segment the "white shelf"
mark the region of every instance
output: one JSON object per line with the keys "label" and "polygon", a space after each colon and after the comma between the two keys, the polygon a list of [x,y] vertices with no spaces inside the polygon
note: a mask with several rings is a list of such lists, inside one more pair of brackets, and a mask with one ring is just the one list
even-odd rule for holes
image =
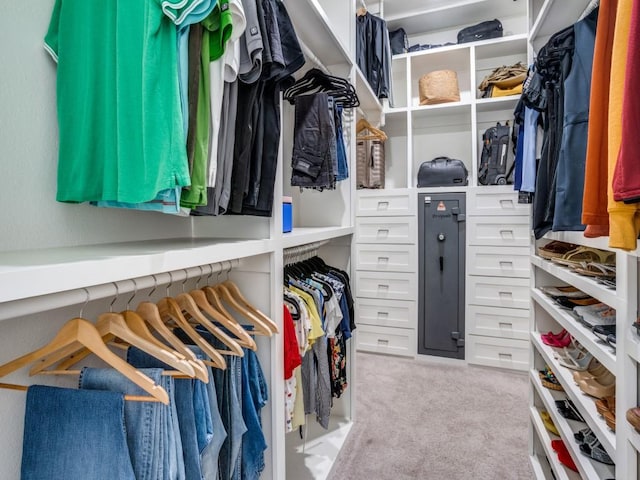
{"label": "white shelf", "polygon": [[383,108],[381,103],[374,93],[366,78],[357,65],[355,66],[356,76],[356,90],[360,104],[360,108],[364,111],[366,115],[371,115],[374,117],[379,117],[382,113]]}
{"label": "white shelf", "polygon": [[510,96],[494,98],[483,98],[475,100],[476,106],[477,113],[493,112],[507,109],[514,110],[520,98],[520,95],[513,95],[515,96]]}
{"label": "white shelf", "polygon": [[623,334],[619,336],[625,339],[626,344],[625,346],[625,350],[628,355],[638,363],[640,363],[640,337],[636,334],[636,330],[632,327],[628,326],[624,326]]}
{"label": "white shelf", "polygon": [[[609,237],[586,238],[582,232],[571,232],[565,231],[563,232],[550,232],[544,235],[544,239],[549,240],[554,240],[605,250],[620,252],[624,250],[609,247]],[[637,257],[640,256],[640,247],[632,251],[624,251],[624,253]]]}
{"label": "white shelf", "polygon": [[[614,477],[616,468],[592,460],[582,453],[574,437],[574,433],[585,427],[584,423],[567,419],[558,413],[555,401],[565,399],[564,393],[548,389],[543,386],[536,370],[531,370],[530,375],[531,381],[550,415],[554,424],[560,433],[563,441],[570,453],[579,471],[579,475],[571,470],[562,466],[557,459],[555,452],[546,453],[555,472],[560,473],[555,461],[565,473],[567,478],[574,479],[581,478],[590,479],[606,479]],[[538,418],[540,426],[536,425],[538,432],[540,427],[546,432],[543,422]],[[531,416],[537,415],[537,409],[531,406]],[[598,437],[602,444],[602,438]]]}
{"label": "white shelf", "polygon": [[[631,426],[630,425],[631,430],[630,435],[628,438],[629,441],[636,451],[640,454],[640,434]],[[626,418],[622,419],[621,417],[621,421],[627,422]],[[625,413],[625,418],[626,416],[626,411]]]}
{"label": "white shelf", "polygon": [[[409,35],[431,31],[470,25],[494,18],[492,12],[498,12],[501,18],[521,15],[525,14],[523,5],[519,2],[505,2],[501,0],[468,0],[429,2],[422,0],[410,0],[399,2],[385,2],[384,12],[390,31],[403,26]],[[450,41],[456,41],[455,32]]]}
{"label": "white shelf", "polygon": [[269,240],[248,240],[205,238],[186,238],[120,243],[8,252],[0,254],[0,298],[0,302],[10,301],[144,276],[268,253],[273,252],[273,242]]}
{"label": "white shelf", "polygon": [[571,399],[580,413],[586,421],[588,425],[593,431],[611,457],[615,459],[616,445],[616,438],[615,433],[609,429],[604,420],[598,413],[595,404],[595,399],[583,393],[575,383],[573,379],[573,371],[561,366],[553,355],[553,349],[542,342],[537,332],[531,332],[531,339],[534,346],[542,356],[544,360],[550,367],[563,387],[567,397]]}
{"label": "white shelf", "polygon": [[289,248],[315,242],[337,238],[353,234],[354,232],[354,227],[294,227],[291,232],[283,234],[282,239],[283,248]]}
{"label": "white shelf", "polygon": [[549,471],[549,467],[547,465],[543,465],[543,462],[549,462],[545,459],[541,459],[538,455],[530,455],[529,459],[533,472],[533,477],[538,480],[550,480],[551,473],[547,474],[547,471]]}
{"label": "white shelf", "polygon": [[293,23],[298,37],[318,58],[326,67],[343,64],[351,65],[352,61],[348,51],[340,40],[336,37],[328,17],[318,0],[297,0],[286,2],[286,7]]}
{"label": "white shelf", "polygon": [[551,441],[560,438],[550,433],[545,427],[540,416],[540,412],[536,407],[532,406],[530,409],[530,417],[535,428],[539,439],[545,451],[546,456],[553,471],[554,475],[557,480],[580,480],[580,475],[566,467],[559,462],[557,454],[551,446]]}
{"label": "white shelf", "polygon": [[622,308],[625,304],[625,299],[618,296],[615,290],[608,289],[591,278],[574,273],[565,267],[537,256],[533,255],[531,260],[532,264],[561,280],[569,284],[574,286],[587,294],[616,309]]}
{"label": "white shelf", "polygon": [[546,0],[530,30],[530,39],[536,51],[542,46],[542,42],[555,33],[573,24],[578,19],[589,3],[590,0],[574,0],[570,1],[562,0]]}
{"label": "white shelf", "polygon": [[446,115],[462,113],[468,113],[471,103],[468,101],[460,101],[458,102],[451,102],[432,105],[416,106],[411,107],[411,111],[420,116],[433,113]]}
{"label": "white shelf", "polygon": [[580,323],[570,314],[566,311],[558,307],[551,299],[538,289],[532,289],[532,298],[537,303],[558,322],[558,324],[564,328],[585,347],[611,372],[615,374],[616,370],[616,358],[615,351],[607,344],[603,342],[591,332],[592,331]]}

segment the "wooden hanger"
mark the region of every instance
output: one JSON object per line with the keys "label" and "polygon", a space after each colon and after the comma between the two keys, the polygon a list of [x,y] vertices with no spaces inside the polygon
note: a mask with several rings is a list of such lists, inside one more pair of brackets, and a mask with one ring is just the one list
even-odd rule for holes
{"label": "wooden hanger", "polygon": [[[366,119],[362,118],[357,122],[356,129],[356,138],[360,140],[375,140],[386,141],[388,137],[385,132],[371,125]],[[370,132],[369,134],[361,135],[364,130]]]}
{"label": "wooden hanger", "polygon": [[213,287],[223,300],[229,304],[232,308],[243,316],[254,327],[253,331],[254,335],[272,336],[274,332],[271,329],[271,328],[244,305],[239,302],[232,294],[225,284],[219,284]]}
{"label": "wooden hanger", "polygon": [[367,11],[368,10],[364,7],[361,7],[357,9],[356,14],[358,16],[362,16],[366,15]]}
{"label": "wooden hanger", "polygon": [[[206,293],[204,289],[200,290],[196,289],[189,292],[189,294],[194,300],[202,312],[206,313],[210,317],[216,322],[222,325],[237,337],[237,342],[243,347],[256,351],[257,347],[256,343],[246,330],[241,327],[238,323],[233,320],[223,307],[215,290],[209,287],[205,287]],[[214,298],[216,303],[210,301],[208,290],[211,292],[211,297]]]}
{"label": "wooden hanger", "polygon": [[189,316],[185,318],[205,327],[208,331],[223,342],[230,350],[218,350],[222,354],[233,355],[243,357],[244,353],[240,344],[215,325],[207,318],[203,314],[193,297],[186,293],[182,293],[175,297],[176,301],[184,313],[186,312]]}
{"label": "wooden hanger", "polygon": [[[195,378],[195,371],[191,364],[185,360],[177,357],[163,345],[159,346],[135,334],[128,326],[122,314],[109,312],[99,316],[95,326],[105,343],[112,342],[116,340],[124,341],[128,345],[134,346],[165,363],[190,378]],[[86,348],[81,348],[66,356],[64,352],[52,355],[32,368],[31,374],[42,373],[45,369],[61,360],[55,370],[45,372],[54,374],[68,369],[92,353]],[[167,373],[175,376],[175,372],[168,371]]]}
{"label": "wooden hanger", "polygon": [[211,365],[220,369],[226,369],[227,364],[221,354],[199,335],[184,316],[180,307],[174,298],[166,297],[161,300],[157,304],[160,315],[163,320],[171,320],[187,334],[194,342],[211,360]]}
{"label": "wooden hanger", "polygon": [[[32,352],[0,366],[0,377],[3,377],[17,370],[47,357],[71,345],[79,344],[87,348],[93,353],[151,395],[151,397],[125,395],[125,400],[144,401],[158,401],[165,404],[169,404],[169,396],[162,386],[156,384],[153,380],[129,364],[110,350],[107,347],[95,326],[87,320],[82,318],[73,318],[63,325],[54,338],[46,345]],[[2,383],[0,387],[23,390],[29,387]]]}
{"label": "wooden hanger", "polygon": [[274,333],[279,333],[279,329],[276,323],[272,319],[262,312],[248,301],[242,294],[240,290],[234,282],[227,280],[221,284],[222,286],[228,289],[233,297],[234,297],[243,305],[248,309],[257,317],[267,325],[270,330]]}
{"label": "wooden hanger", "polygon": [[[136,312],[146,325],[150,326],[170,345],[178,352],[184,356],[192,364],[197,378],[207,384],[209,380],[208,370],[202,360],[198,359],[193,351],[178,338],[167,326],[163,321],[159,311],[157,305],[151,302],[142,302],[136,307]],[[134,319],[134,327],[136,322]]]}

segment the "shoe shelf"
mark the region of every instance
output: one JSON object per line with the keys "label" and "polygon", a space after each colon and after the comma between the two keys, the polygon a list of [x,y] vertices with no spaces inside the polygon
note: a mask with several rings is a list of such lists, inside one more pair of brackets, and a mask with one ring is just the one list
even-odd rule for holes
{"label": "shoe shelf", "polygon": [[[532,469],[533,470],[534,478],[538,479],[551,480],[555,478],[552,473],[549,466],[549,462],[547,458],[537,454],[535,455],[530,455],[529,458]],[[539,439],[536,440],[540,441]]]}
{"label": "shoe shelf", "polygon": [[636,334],[634,329],[630,327],[625,327],[622,336],[625,340],[625,350],[630,357],[636,361],[634,362],[640,363],[640,337]]}
{"label": "shoe shelf", "polygon": [[[631,428],[631,432],[628,438],[628,439],[630,443],[638,453],[639,455],[640,453],[640,433],[639,433],[632,428],[634,427],[629,427]],[[623,419],[621,414],[621,417],[620,415],[621,421],[627,422],[626,418]]]}
{"label": "shoe shelf", "polygon": [[[562,327],[567,331],[611,372],[616,373],[616,354],[612,347],[600,340],[590,329],[579,322],[566,310],[560,308],[546,295],[538,289],[533,289],[531,295],[533,300],[539,305]],[[640,355],[640,342],[637,345],[637,351]]]}
{"label": "shoe shelf", "polygon": [[540,439],[547,453],[548,458],[557,479],[562,478],[576,479],[580,478],[589,479],[608,479],[614,476],[615,468],[595,461],[591,459],[581,452],[579,445],[573,434],[586,427],[584,423],[567,419],[559,414],[555,405],[555,400],[563,400],[567,397],[564,392],[550,390],[543,386],[536,370],[530,370],[530,378],[537,393],[545,405],[546,409],[559,432],[561,438],[571,455],[579,471],[579,474],[560,463],[556,453],[551,446],[551,440],[557,438],[546,430],[539,415],[539,410],[533,405],[530,413]]}
{"label": "shoe shelf", "polygon": [[531,340],[533,345],[553,371],[556,377],[563,387],[568,398],[572,400],[578,410],[589,426],[598,438],[605,449],[611,458],[615,459],[616,445],[616,434],[606,424],[605,420],[598,414],[595,403],[595,399],[583,393],[573,380],[573,370],[567,368],[560,365],[559,361],[554,356],[553,349],[543,343],[538,332],[531,332]]}
{"label": "shoe shelf", "polygon": [[609,289],[604,286],[593,279],[573,272],[568,268],[542,258],[533,254],[531,261],[533,265],[543,270],[557,278],[577,288],[613,308],[620,309],[624,307],[626,300],[617,294],[616,290]]}
{"label": "shoe shelf", "polygon": [[540,410],[533,405],[530,409],[530,417],[536,431],[539,440],[543,447],[547,460],[549,463],[553,472],[553,477],[559,480],[577,480],[581,478],[579,474],[566,467],[558,460],[558,456],[551,446],[551,441],[561,438],[550,433],[545,427],[540,416]]}

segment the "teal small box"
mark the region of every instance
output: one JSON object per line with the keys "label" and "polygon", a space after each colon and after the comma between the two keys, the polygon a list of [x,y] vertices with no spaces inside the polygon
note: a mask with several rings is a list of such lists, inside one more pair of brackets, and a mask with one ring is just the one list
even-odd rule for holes
{"label": "teal small box", "polygon": [[293,216],[292,197],[283,197],[283,233],[287,233],[292,231],[293,223]]}

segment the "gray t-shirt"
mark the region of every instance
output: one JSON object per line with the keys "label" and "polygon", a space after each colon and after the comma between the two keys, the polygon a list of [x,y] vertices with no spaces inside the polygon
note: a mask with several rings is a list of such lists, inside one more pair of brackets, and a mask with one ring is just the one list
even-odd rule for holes
{"label": "gray t-shirt", "polygon": [[253,83],[259,79],[262,71],[262,52],[264,48],[262,34],[259,21],[256,0],[242,0],[246,19],[246,29],[240,41],[240,58],[239,77],[241,81],[248,84]]}

